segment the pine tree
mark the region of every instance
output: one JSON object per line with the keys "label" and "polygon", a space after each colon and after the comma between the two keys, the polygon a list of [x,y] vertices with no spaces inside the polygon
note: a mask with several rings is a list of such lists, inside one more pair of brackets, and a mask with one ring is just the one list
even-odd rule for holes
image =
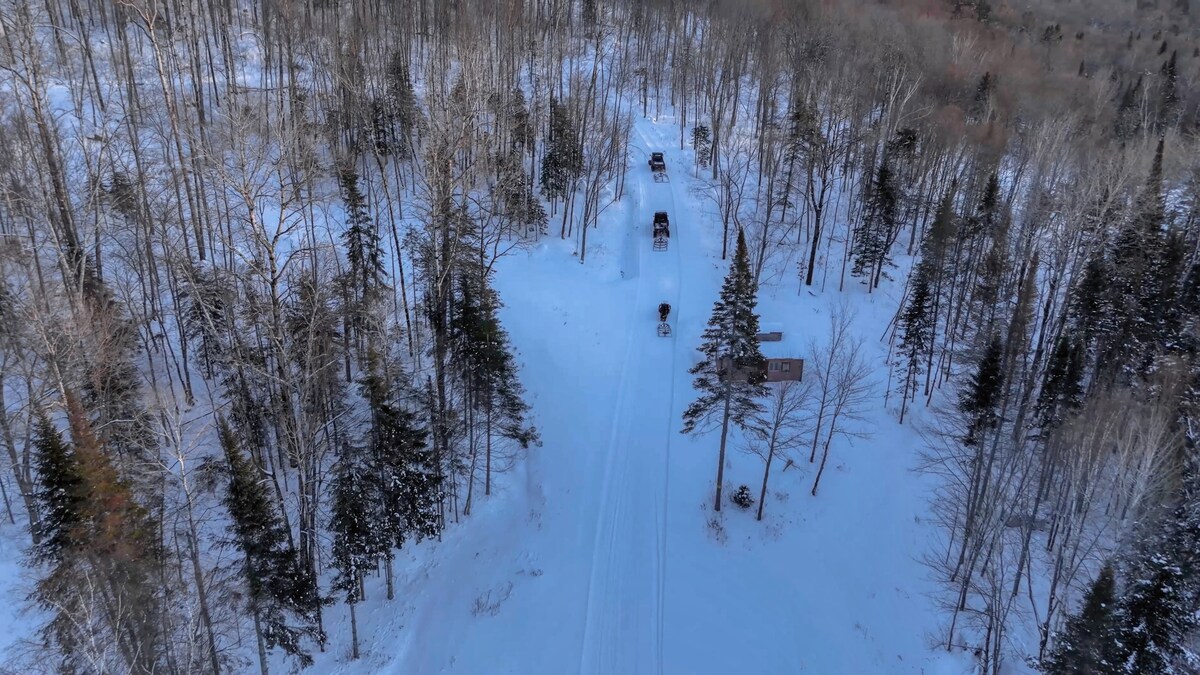
{"label": "pine tree", "polygon": [[218,433],[226,463],[228,482],[223,500],[231,519],[229,527],[234,543],[243,555],[243,572],[247,586],[250,607],[260,639],[260,659],[265,659],[265,650],[279,647],[306,666],[312,663],[312,659],[301,643],[306,637],[322,641],[324,637],[317,627],[317,615],[321,602],[314,579],[305,572],[284,525],[265,485],[261,470],[244,455],[232,430],[222,417],[218,422]]}
{"label": "pine tree", "polygon": [[387,90],[388,102],[395,122],[399,128],[399,135],[402,141],[395,149],[402,160],[412,156],[413,134],[420,127],[422,120],[420,110],[412,82],[406,53],[397,50],[392,56],[388,66]]}
{"label": "pine tree", "polygon": [[1078,408],[1082,401],[1083,358],[1079,347],[1072,337],[1064,335],[1059,338],[1047,366],[1044,379],[1035,408],[1039,426],[1044,434],[1059,426],[1069,412]]}
{"label": "pine tree", "polygon": [[720,419],[721,435],[716,482],[714,510],[720,511],[727,436],[730,423],[744,431],[749,429],[756,417],[763,412],[761,400],[769,394],[764,384],[766,377],[766,361],[758,344],[759,318],[756,312],[756,293],[743,231],[739,230],[734,258],[702,338],[700,349],[706,358],[688,371],[695,376],[694,385],[700,395],[684,412],[682,433],[690,434]]}
{"label": "pine tree", "polygon": [[576,129],[566,105],[552,98],[549,107],[549,134],[546,153],[542,160],[540,182],[543,195],[552,202],[567,197],[582,168],[582,150],[579,146]]}
{"label": "pine tree", "polygon": [[379,372],[379,367],[373,367],[371,374],[364,378],[362,392],[371,414],[367,440],[369,460],[378,488],[374,510],[376,517],[373,525],[384,534],[389,547],[402,548],[408,540],[436,536],[441,532],[440,508],[443,472],[432,449],[427,446],[427,430],[419,427],[415,414],[397,404],[392,388]]}
{"label": "pine tree", "polygon": [[[44,542],[32,551],[33,560],[49,569],[37,584],[31,598],[52,617],[42,634],[61,652],[65,671],[97,671],[97,658],[108,663],[100,668],[149,675],[164,667],[166,646],[161,619],[162,600],[156,580],[165,565],[152,519],[110,461],[110,452],[95,435],[79,401],[68,391],[65,405],[72,439],[68,445],[45,417],[37,421],[36,458],[39,471],[36,496],[47,523],[42,528]],[[116,658],[97,652],[97,643],[103,653],[111,644]]]}
{"label": "pine tree", "polygon": [[367,571],[376,568],[380,560],[391,547],[391,543],[374,516],[383,497],[377,474],[370,469],[361,449],[345,444],[336,466],[331,488],[333,494],[329,527],[333,537],[331,564],[336,571],[332,584],[332,589],[343,593],[345,602],[349,605],[351,621],[352,658],[356,659],[360,656],[357,627],[356,604],[364,599],[362,589],[364,576]]}
{"label": "pine tree", "polygon": [[1042,671],[1048,675],[1099,675],[1107,673],[1118,673],[1120,664],[1109,660],[1113,655],[1116,642],[1118,621],[1114,574],[1111,566],[1106,564],[1100,571],[1089,589],[1079,613],[1069,618],[1063,631],[1056,635],[1054,649],[1042,666]]}
{"label": "pine tree", "polygon": [[709,127],[705,125],[698,125],[692,128],[691,136],[692,146],[695,152],[696,160],[700,167],[704,168],[709,166],[711,151],[711,133]]}
{"label": "pine tree", "polygon": [[917,377],[922,373],[923,356],[932,346],[934,332],[929,267],[919,262],[916,269],[912,274],[907,304],[902,312],[900,324],[901,336],[898,365],[902,375],[900,424],[904,419],[908,402],[916,388]]}
{"label": "pine tree", "polygon": [[1186,475],[1184,490],[1170,514],[1164,519],[1158,532],[1143,542],[1126,573],[1126,589],[1120,604],[1120,621],[1116,653],[1112,662],[1122,664],[1120,672],[1130,675],[1168,675],[1193,671],[1179,668],[1181,662],[1195,663],[1197,655],[1192,652],[1189,640],[1200,623],[1196,610],[1200,597],[1200,522],[1195,491],[1189,484],[1195,480],[1194,475]]}
{"label": "pine tree", "polygon": [[485,440],[485,495],[490,495],[494,437],[498,436],[526,447],[538,440],[537,431],[526,423],[528,407],[523,398],[524,392],[519,380],[507,333],[502,326],[497,315],[500,301],[485,279],[479,280],[463,277],[460,283],[460,298],[452,327],[460,376],[466,381],[471,395],[473,407],[483,419]]}
{"label": "pine tree", "polygon": [[886,155],[878,169],[864,206],[865,215],[856,232],[854,244],[854,262],[851,275],[864,278],[870,289],[877,288],[881,278],[886,276],[885,268],[890,266],[890,250],[899,231],[898,214],[899,203],[896,184]]}
{"label": "pine tree", "polygon": [[1140,75],[1138,80],[1124,91],[1118,106],[1115,122],[1115,132],[1118,139],[1124,141],[1131,139],[1142,130],[1142,122],[1138,102],[1142,86],[1142,79]]}
{"label": "pine tree", "polygon": [[383,285],[386,274],[380,235],[368,211],[366,201],[358,186],[359,176],[351,167],[342,167],[338,175],[346,216],[346,228],[342,235],[342,240],[346,250],[350,279],[360,301],[364,301],[372,297],[372,293]]}
{"label": "pine tree", "polygon": [[38,413],[33,436],[34,459],[37,481],[34,496],[41,519],[39,535],[40,542],[33,550],[33,558],[39,562],[52,563],[61,560],[65,552],[77,544],[86,496],[84,481],[79,463],[72,450],[45,414]]}
{"label": "pine tree", "polygon": [[[1165,133],[1166,129],[1174,125],[1178,118],[1179,99],[1177,89],[1178,76],[1177,71],[1177,52],[1173,51],[1170,57],[1163,65],[1161,69],[1161,78],[1159,108],[1157,120],[1158,129],[1160,134]],[[1164,48],[1167,42],[1163,42]]]}
{"label": "pine tree", "polygon": [[993,333],[977,369],[970,382],[961,394],[958,405],[959,409],[967,420],[967,426],[962,442],[969,447],[977,445],[980,441],[983,433],[996,427],[999,422],[998,408],[1003,389],[1004,376],[1002,370],[1002,346],[999,336]]}
{"label": "pine tree", "polygon": [[1109,282],[1113,329],[1105,357],[1110,377],[1121,371],[1141,370],[1152,356],[1154,339],[1154,315],[1160,310],[1155,266],[1162,255],[1163,237],[1162,227],[1165,216],[1165,204],[1162,188],[1163,143],[1160,139],[1145,185],[1135,201],[1130,219],[1118,234],[1111,254],[1112,272]]}

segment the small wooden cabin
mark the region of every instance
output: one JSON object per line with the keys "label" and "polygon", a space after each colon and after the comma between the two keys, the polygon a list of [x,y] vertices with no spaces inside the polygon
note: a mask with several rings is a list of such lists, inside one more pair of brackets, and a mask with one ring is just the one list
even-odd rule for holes
{"label": "small wooden cabin", "polygon": [[[766,382],[797,381],[802,381],[804,366],[804,359],[793,356],[789,343],[784,341],[782,330],[769,330],[758,334],[761,350],[766,360]],[[745,374],[735,370],[733,376],[736,381],[745,379]],[[719,371],[724,371],[727,367],[728,358],[723,356]]]}

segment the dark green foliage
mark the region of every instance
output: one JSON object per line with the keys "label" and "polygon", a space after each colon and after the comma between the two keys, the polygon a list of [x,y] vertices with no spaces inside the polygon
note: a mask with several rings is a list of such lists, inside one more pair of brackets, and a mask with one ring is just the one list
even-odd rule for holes
{"label": "dark green foliage", "polygon": [[335,468],[331,487],[332,495],[331,514],[329,526],[333,538],[330,565],[336,570],[331,589],[344,593],[345,602],[353,604],[363,599],[361,592],[362,579],[366,572],[376,568],[383,555],[392,546],[386,530],[374,515],[380,506],[377,476],[368,466],[362,450],[346,445],[342,450]]}
{"label": "dark green foliage", "polygon": [[1162,168],[1163,143],[1160,139],[1146,183],[1135,202],[1131,217],[1118,234],[1111,253],[1109,290],[1112,324],[1107,348],[1103,354],[1104,365],[1110,378],[1121,372],[1130,373],[1143,372],[1153,358],[1157,346],[1165,342],[1166,336],[1159,334],[1163,327],[1162,294],[1172,293],[1182,269],[1182,258],[1167,260],[1163,228],[1165,213]]}
{"label": "dark green foliage", "polygon": [[81,468],[72,448],[65,442],[61,434],[44,414],[38,414],[34,427],[33,444],[37,482],[34,494],[41,520],[39,544],[32,549],[34,561],[51,563],[61,560],[65,551],[78,544],[79,528],[83,520],[86,496],[86,488]]}
{"label": "dark green foliage", "polygon": [[700,350],[706,358],[688,371],[696,377],[693,383],[700,396],[684,411],[683,433],[692,433],[722,411],[725,403],[729,404],[730,421],[744,430],[762,410],[761,400],[769,393],[763,383],[766,379],[766,361],[758,344],[759,318],[756,312],[756,288],[751,271],[743,232],[739,230],[734,258],[702,338]]}
{"label": "dark green foliage", "polygon": [[1064,335],[1059,338],[1046,369],[1045,378],[1037,402],[1036,409],[1039,425],[1044,433],[1060,425],[1068,414],[1082,404],[1082,380],[1084,373],[1084,361],[1081,348],[1071,337]]}
{"label": "dark green foliage", "polygon": [[358,186],[358,174],[351,168],[343,166],[338,175],[346,217],[346,228],[342,235],[342,240],[346,250],[351,285],[355,288],[360,301],[371,297],[373,292],[383,285],[386,275],[380,234],[368,211],[366,201]]}
{"label": "dark green foliage", "polygon": [[886,156],[877,170],[875,179],[865,197],[864,216],[855,235],[852,275],[864,278],[864,282],[873,287],[877,287],[881,277],[886,277],[885,267],[890,266],[890,251],[899,232],[899,200],[898,189]]}
{"label": "dark green foliage", "polygon": [[[1177,52],[1173,51],[1170,57],[1163,65],[1161,69],[1159,108],[1157,121],[1160,134],[1164,133],[1166,129],[1174,125],[1178,119],[1179,107],[1177,60]],[[1165,40],[1163,46],[1164,50],[1166,46]]]}
{"label": "dark green foliage", "polygon": [[987,111],[990,104],[993,88],[994,90],[994,80],[990,72],[985,72],[977,85],[975,93],[971,103],[970,110],[971,114],[980,121],[987,121],[982,118]]}
{"label": "dark green foliage", "polygon": [[981,359],[977,369],[967,386],[961,393],[958,405],[966,420],[966,428],[962,441],[965,446],[974,446],[978,444],[984,432],[995,428],[999,422],[998,408],[1003,390],[1004,377],[1002,370],[1003,349],[999,335],[993,334]]}
{"label": "dark green foliage", "polygon": [[582,169],[583,157],[578,134],[567,105],[552,98],[549,107],[549,135],[545,155],[542,160],[540,182],[543,195],[552,201],[564,198],[569,194],[575,181]]}
{"label": "dark green foliage", "polygon": [[729,500],[742,509],[747,509],[754,504],[755,501],[750,489],[748,486],[743,484],[739,486]]}
{"label": "dark green foliage", "polygon": [[711,132],[708,126],[704,125],[698,125],[692,128],[691,136],[692,146],[695,152],[696,160],[700,167],[708,167],[711,155]]}
{"label": "dark green foliage", "polygon": [[[66,672],[91,672],[97,668],[96,658],[106,661],[109,668],[141,675],[152,675],[164,665],[164,644],[160,614],[162,601],[156,581],[165,563],[151,515],[134,499],[132,490],[110,461],[109,451],[95,435],[80,403],[68,392],[66,402],[71,434],[69,445],[44,416],[36,422],[35,450],[38,473],[34,495],[44,519],[41,529],[42,543],[32,549],[30,558],[45,570],[30,598],[51,617],[41,634],[60,652]],[[112,658],[103,655],[110,643],[115,647]],[[98,652],[95,642],[107,644]]]}
{"label": "dark green foliage", "polygon": [[222,418],[218,422],[218,432],[226,463],[228,482],[223,500],[231,519],[229,527],[234,543],[243,554],[243,569],[251,611],[257,613],[268,648],[280,647],[306,665],[311,664],[311,658],[301,643],[306,637],[322,641],[324,637],[317,627],[317,613],[321,604],[315,581],[303,568],[266,485],[267,476],[244,455],[232,430]]}
{"label": "dark green foliage", "polygon": [[485,416],[489,435],[494,427],[502,437],[515,441],[525,447],[537,441],[537,431],[526,424],[527,404],[523,401],[524,391],[519,379],[508,336],[496,315],[501,303],[489,284],[462,278],[460,285],[460,298],[452,324],[456,359],[463,377],[468,380],[474,393],[475,402]]}
{"label": "dark green foliage", "polygon": [[901,421],[902,423],[907,402],[915,388],[916,379],[923,371],[924,354],[931,349],[934,337],[933,296],[930,286],[929,267],[919,264],[910,278],[910,286],[906,304],[900,316],[900,341],[896,364],[901,374]]}
{"label": "dark green foliage", "polygon": [[1081,278],[1073,292],[1069,317],[1084,343],[1090,346],[1107,335],[1112,330],[1109,290],[1110,273],[1104,257],[1100,255],[1093,255],[1087,261]]}
{"label": "dark green foliage", "polygon": [[[436,536],[440,533],[442,523],[439,516],[443,475],[434,452],[427,444],[427,432],[419,426],[415,415],[396,403],[392,389],[382,375],[374,372],[363,379],[362,392],[371,414],[366,440],[367,460],[373,477],[365,482],[374,486],[375,493],[368,512],[374,514],[372,526],[383,534],[384,552],[391,547],[402,547],[408,540]],[[354,472],[362,470],[351,456],[342,470]]]}
{"label": "dark green foliage", "polygon": [[1099,675],[1120,673],[1120,664],[1111,661],[1116,643],[1118,621],[1114,574],[1111,566],[1105,565],[1098,574],[1085,597],[1079,613],[1069,618],[1063,631],[1056,635],[1053,651],[1042,665],[1042,671],[1048,675]]}
{"label": "dark green foliage", "polygon": [[517,228],[520,234],[526,234],[525,228],[536,228],[539,232],[544,233],[548,218],[545,210],[541,202],[534,193],[533,189],[520,154],[515,151],[499,159],[497,191],[504,216],[511,224],[522,227]]}
{"label": "dark green foliage", "polygon": [[397,126],[398,141],[393,150],[401,159],[410,158],[414,132],[418,129],[422,120],[420,110],[411,79],[407,55],[398,51],[393,54],[388,65],[387,78],[387,101],[391,115],[389,119]]}
{"label": "dark green foliage", "polygon": [[1123,141],[1131,139],[1142,130],[1142,122],[1139,107],[1139,99],[1142,86],[1142,79],[1140,75],[1136,83],[1125,89],[1119,102],[1116,115],[1114,131],[1118,139]]}
{"label": "dark green foliage", "polygon": [[1195,490],[1188,484],[1196,478],[1188,474],[1185,478],[1185,488],[1179,496],[1176,505],[1164,520],[1155,535],[1142,542],[1136,555],[1126,570],[1125,592],[1120,604],[1120,625],[1115,656],[1110,661],[1124,666],[1120,672],[1132,675],[1167,675],[1194,671],[1180,667],[1183,662],[1195,663],[1196,655],[1192,652],[1189,641],[1198,626],[1197,604],[1200,600],[1200,523]]}

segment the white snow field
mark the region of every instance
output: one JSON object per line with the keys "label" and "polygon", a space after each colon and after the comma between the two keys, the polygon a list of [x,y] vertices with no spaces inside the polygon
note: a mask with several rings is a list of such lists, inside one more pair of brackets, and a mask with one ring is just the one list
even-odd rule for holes
{"label": "white snow field", "polygon": [[[920,558],[934,546],[936,532],[926,516],[928,481],[914,471],[920,442],[911,425],[900,426],[883,407],[886,343],[880,339],[897,306],[898,281],[869,296],[856,282],[836,292],[840,252],[825,290],[800,291],[793,272],[760,289],[759,308],[764,321],[783,326],[792,345],[823,337],[832,305],[847,297],[878,373],[877,397],[868,413],[870,440],[837,439],[817,498],[809,495],[814,470],[805,453],[792,468],[776,463],[764,521],[728,504],[715,519],[712,502],[719,430],[694,439],[680,434],[682,412],[694,396],[689,369],[728,265],[720,260],[721,226],[710,205],[696,194],[692,152],[678,150],[678,127],[667,118],[635,123],[625,194],[589,233],[586,265],[572,255],[573,243],[558,239],[558,218],[537,249],[502,261],[496,284],[506,304],[502,318],[519,352],[523,380],[544,442],[498,480],[491,498],[479,499],[474,514],[446,532],[443,540],[405,549],[397,563],[397,600],[384,601],[382,583],[375,579],[359,612],[363,657],[349,661],[348,614],[343,604],[326,612],[327,629],[336,638],[312,671],[319,673],[415,673],[595,675],[775,673],[966,673],[970,665],[933,644],[940,619]],[[750,485],[757,496],[762,460],[740,451],[741,439],[731,438],[725,486]],[[669,250],[652,251],[650,229],[654,210],[671,214]],[[670,183],[654,183],[645,161],[650,150],[666,151]],[[670,302],[672,337],[657,337],[657,304]]]}

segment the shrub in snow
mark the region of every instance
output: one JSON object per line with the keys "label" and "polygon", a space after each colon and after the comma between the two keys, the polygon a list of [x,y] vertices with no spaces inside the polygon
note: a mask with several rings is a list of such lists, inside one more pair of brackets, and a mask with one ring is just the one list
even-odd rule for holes
{"label": "shrub in snow", "polygon": [[755,501],[748,486],[742,484],[736,491],[731,498],[731,501],[736,505],[744,509],[749,508]]}

